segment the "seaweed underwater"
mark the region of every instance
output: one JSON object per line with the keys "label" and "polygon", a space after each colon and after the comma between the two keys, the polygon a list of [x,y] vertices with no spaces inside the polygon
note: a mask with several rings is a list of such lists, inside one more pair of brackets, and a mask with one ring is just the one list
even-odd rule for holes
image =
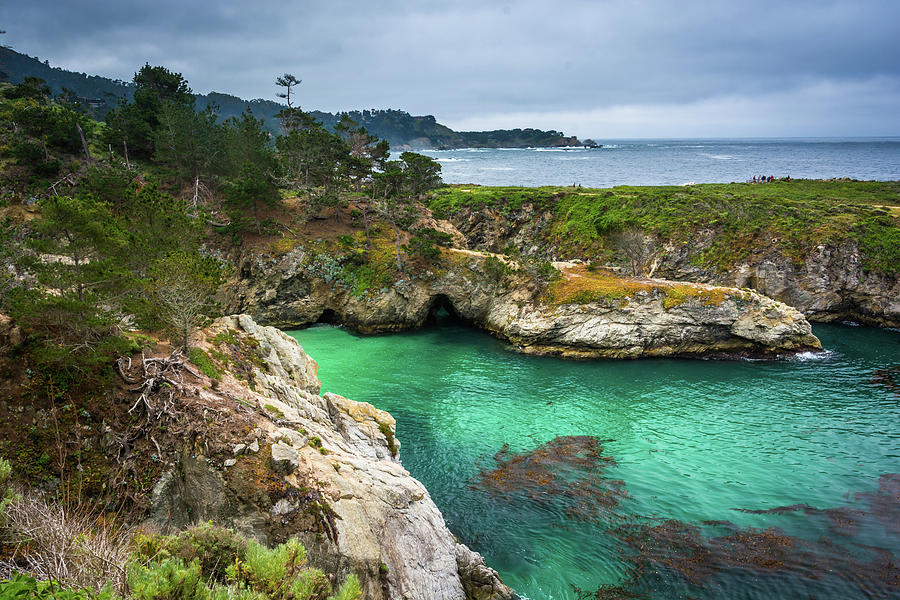
{"label": "seaweed underwater", "polygon": [[[880,476],[877,490],[846,495],[856,502],[852,505],[821,509],[804,503],[767,509],[733,509],[739,512],[777,517],[790,514],[801,515],[822,534],[816,540],[789,534],[774,523],[765,528],[743,527],[728,521],[705,521],[694,524],[671,519],[647,517],[626,512],[619,504],[628,496],[624,481],[607,477],[608,470],[616,466],[615,460],[603,452],[603,444],[611,441],[588,436],[561,436],[522,452],[512,452],[506,444],[493,457],[497,467],[482,470],[470,487],[489,493],[495,501],[507,503],[528,502],[544,505],[560,502],[568,519],[591,523],[619,542],[620,558],[627,567],[625,580],[615,585],[602,585],[593,591],[572,586],[578,600],[650,598],[665,590],[665,597],[729,597],[766,598],[775,593],[785,597],[900,598],[900,563],[891,548],[900,547],[900,472]],[[887,543],[877,546],[866,543],[872,533]]]}

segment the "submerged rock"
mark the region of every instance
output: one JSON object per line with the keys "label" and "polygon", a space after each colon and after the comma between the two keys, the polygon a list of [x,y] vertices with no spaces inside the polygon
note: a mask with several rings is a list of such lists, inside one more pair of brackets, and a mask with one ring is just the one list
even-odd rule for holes
{"label": "submerged rock", "polygon": [[[512,598],[512,592],[478,555],[456,541],[424,486],[407,472],[396,458],[395,421],[389,414],[366,403],[358,403],[334,394],[319,395],[320,385],[315,375],[317,365],[294,340],[277,329],[257,325],[247,314],[219,319],[207,331],[207,341],[200,345],[216,353],[229,351],[231,366],[252,365],[249,369],[232,368],[212,391],[198,382],[195,396],[211,406],[238,405],[250,419],[241,429],[251,432],[248,439],[222,440],[222,453],[205,456],[186,447],[173,467],[155,484],[151,520],[159,528],[180,528],[209,519],[270,544],[297,535],[309,551],[310,563],[341,580],[351,571],[361,579],[365,599],[451,600]],[[248,452],[235,451],[235,446],[247,444]],[[237,380],[232,374],[239,372],[248,380]]]}

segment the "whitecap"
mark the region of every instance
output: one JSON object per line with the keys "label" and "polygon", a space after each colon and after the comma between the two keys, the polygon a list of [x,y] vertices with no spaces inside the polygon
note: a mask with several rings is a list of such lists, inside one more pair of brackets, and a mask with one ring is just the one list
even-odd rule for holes
{"label": "whitecap", "polygon": [[734,155],[720,154],[708,154],[704,153],[703,156],[717,160],[739,160]]}
{"label": "whitecap", "polygon": [[437,162],[467,162],[471,160],[472,159],[460,158],[436,158],[438,159],[433,159]]}
{"label": "whitecap", "polygon": [[840,324],[843,325],[853,327],[859,327],[860,325],[859,323],[852,321],[847,320],[845,321],[841,321]]}
{"label": "whitecap", "polygon": [[830,350],[825,350],[821,351],[808,351],[799,353],[789,358],[788,360],[796,362],[804,362],[825,360],[831,358],[834,354],[834,352]]}

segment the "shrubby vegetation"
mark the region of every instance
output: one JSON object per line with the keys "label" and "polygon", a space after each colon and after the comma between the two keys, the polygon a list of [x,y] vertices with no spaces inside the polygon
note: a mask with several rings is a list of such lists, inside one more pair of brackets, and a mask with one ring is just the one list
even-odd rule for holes
{"label": "shrubby vegetation", "polygon": [[[73,380],[92,381],[115,356],[134,349],[126,334],[132,328],[166,332],[177,345],[189,349],[192,332],[217,312],[212,295],[230,268],[222,253],[230,243],[243,244],[248,237],[284,233],[285,227],[271,217],[280,213],[285,192],[305,201],[304,221],[328,210],[339,220],[352,198],[367,230],[366,244],[354,261],[362,279],[371,279],[368,255],[374,244],[369,234],[379,218],[393,229],[396,271],[404,270],[402,232],[418,218],[414,200],[440,183],[440,166],[429,158],[409,152],[389,161],[389,147],[348,118],[341,119],[332,134],[311,116],[291,104],[280,113],[283,130],[276,140],[250,111],[221,122],[213,105],[196,111],[195,97],[182,75],[148,63],[135,74],[130,98],[122,98],[103,124],[92,121],[64,97],[51,97],[49,88],[37,78],[0,89],[0,153],[6,205],[37,204],[37,218],[2,228],[4,243],[1,310],[11,315],[28,332],[28,360],[51,386]],[[417,237],[407,249],[411,254],[434,257],[433,241]]]}
{"label": "shrubby vegetation", "polygon": [[4,558],[1,566],[12,569],[7,579],[0,579],[0,598],[36,598],[116,600],[226,600],[358,600],[361,595],[359,580],[351,573],[335,591],[322,571],[308,566],[305,548],[295,538],[269,549],[230,530],[208,524],[202,524],[172,535],[131,532],[81,510],[68,509],[30,494],[13,497],[8,482],[11,464],[0,458],[0,549]]}
{"label": "shrubby vegetation", "polygon": [[724,270],[756,253],[777,250],[792,260],[802,260],[817,244],[838,244],[851,239],[860,245],[866,270],[896,276],[900,263],[900,230],[896,208],[900,194],[900,182],[813,181],[795,180],[764,184],[708,184],[689,186],[620,186],[609,189],[531,188],[456,186],[442,188],[433,193],[427,202],[435,215],[447,216],[464,211],[491,209],[507,215],[525,208],[536,212],[549,211],[553,220],[543,242],[557,248],[559,253],[589,259],[617,254],[623,258],[636,275],[640,273],[640,254],[648,252],[637,243],[641,235],[654,237],[657,243],[695,244],[698,233],[708,231],[713,239],[711,247],[693,257],[698,266]]}

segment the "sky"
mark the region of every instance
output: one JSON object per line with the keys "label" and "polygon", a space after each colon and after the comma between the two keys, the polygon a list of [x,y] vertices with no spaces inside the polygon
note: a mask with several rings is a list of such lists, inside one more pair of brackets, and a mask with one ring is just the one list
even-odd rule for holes
{"label": "sky", "polygon": [[301,108],[331,111],[390,107],[435,117],[455,130],[531,127],[560,130],[583,138],[900,136],[900,0],[590,0],[318,1],[157,0],[150,2],[83,0],[0,0],[0,29],[7,30],[1,41],[14,49],[70,70],[128,80],[145,61],[182,73],[196,93],[219,91],[247,98],[276,99],[275,77],[287,72],[303,80],[298,91]]}

